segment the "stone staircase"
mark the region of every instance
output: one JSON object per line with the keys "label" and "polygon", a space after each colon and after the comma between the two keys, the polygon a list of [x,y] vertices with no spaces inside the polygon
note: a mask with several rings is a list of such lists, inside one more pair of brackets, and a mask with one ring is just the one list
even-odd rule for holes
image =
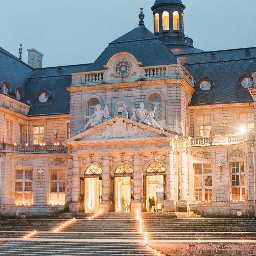
{"label": "stone staircase", "polygon": [[[68,214],[60,215],[59,218],[45,219],[5,220],[0,220],[0,255],[101,255],[158,255],[144,245],[144,232],[147,232],[147,244],[172,244],[183,243],[183,244],[203,242],[206,243],[218,242],[227,243],[236,243],[243,240],[256,244],[256,220],[252,219],[234,218],[197,218],[192,218],[182,217],[182,215],[161,213],[141,213],[143,233],[140,233],[140,222],[136,214],[128,213],[110,213],[99,216],[92,220],[87,219],[90,215],[80,214],[76,216],[76,220],[56,233],[53,230],[58,226],[70,219],[73,216]],[[26,241],[22,237],[35,229],[39,232],[36,235]]]}

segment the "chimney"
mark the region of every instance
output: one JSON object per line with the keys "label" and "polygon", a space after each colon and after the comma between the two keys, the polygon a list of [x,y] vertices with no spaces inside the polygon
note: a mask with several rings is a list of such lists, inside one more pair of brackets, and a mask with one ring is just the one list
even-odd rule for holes
{"label": "chimney", "polygon": [[33,68],[42,68],[42,62],[43,54],[35,49],[34,48],[26,50],[28,51],[28,65],[32,67]]}

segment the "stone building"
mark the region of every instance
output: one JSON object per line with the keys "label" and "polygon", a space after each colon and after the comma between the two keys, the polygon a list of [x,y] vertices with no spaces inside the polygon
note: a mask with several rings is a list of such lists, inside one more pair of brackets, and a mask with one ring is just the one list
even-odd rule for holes
{"label": "stone building", "polygon": [[180,0],[156,0],[152,9],[155,23],[153,35],[145,26],[143,10],[141,9],[138,27],[110,43],[94,63],[90,64],[46,68],[42,68],[42,54],[33,48],[29,50],[29,66],[0,47],[0,78],[2,85],[0,96],[0,215],[15,215],[23,213],[33,216],[52,213],[58,211],[87,212],[110,211],[114,212],[147,211],[169,212],[180,211],[193,211],[207,215],[254,215],[256,194],[254,117],[256,96],[256,48],[237,49],[207,52],[194,48],[192,39],[185,36],[184,32],[183,15],[184,6]]}

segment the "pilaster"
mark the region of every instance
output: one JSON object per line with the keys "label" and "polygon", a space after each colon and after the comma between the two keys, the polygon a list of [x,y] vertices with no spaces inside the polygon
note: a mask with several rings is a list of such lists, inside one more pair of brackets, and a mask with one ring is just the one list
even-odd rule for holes
{"label": "pilaster", "polygon": [[103,156],[103,165],[102,182],[102,201],[100,204],[100,210],[104,212],[109,212],[110,208],[110,176],[109,161],[109,157],[108,153],[104,153]]}

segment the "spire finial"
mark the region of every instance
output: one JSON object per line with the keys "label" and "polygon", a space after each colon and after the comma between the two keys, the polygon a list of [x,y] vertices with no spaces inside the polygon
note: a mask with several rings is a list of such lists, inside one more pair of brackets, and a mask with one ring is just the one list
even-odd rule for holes
{"label": "spire finial", "polygon": [[23,51],[22,44],[20,44],[19,51],[19,59],[22,60],[22,53]]}
{"label": "spire finial", "polygon": [[140,12],[139,16],[140,20],[139,22],[139,26],[144,26],[144,20],[145,16],[143,12],[144,8],[140,8]]}

